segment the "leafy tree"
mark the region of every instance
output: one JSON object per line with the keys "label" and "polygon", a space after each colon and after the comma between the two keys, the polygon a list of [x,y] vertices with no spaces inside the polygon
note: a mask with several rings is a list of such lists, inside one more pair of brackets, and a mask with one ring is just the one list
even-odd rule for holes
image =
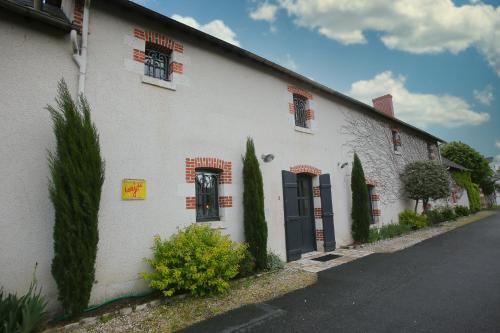
{"label": "leafy tree", "polygon": [[268,234],[267,225],[265,220],[264,207],[264,201],[263,182],[258,160],[255,154],[255,147],[252,139],[248,137],[246,145],[246,154],[243,160],[243,174],[244,190],[243,194],[244,212],[244,228],[246,240],[249,246],[249,250],[256,260],[256,269],[261,270],[267,268],[267,238]]}
{"label": "leafy tree", "polygon": [[408,198],[416,200],[415,209],[415,213],[417,210],[418,204],[421,199],[423,203],[424,211],[427,209],[427,205],[430,199],[434,200],[447,197],[450,193],[450,181],[449,174],[443,166],[433,161],[416,161],[407,164],[402,175],[404,186],[404,188]]}
{"label": "leafy tree", "polygon": [[352,235],[354,240],[358,242],[368,242],[369,233],[370,217],[368,197],[368,189],[364,173],[361,162],[357,154],[355,152],[351,178],[352,202],[352,209],[351,213],[352,221]]}
{"label": "leafy tree", "polygon": [[76,315],[82,312],[88,305],[95,274],[95,266],[98,238],[98,215],[102,185],[104,180],[104,163],[101,158],[99,140],[97,131],[91,120],[89,104],[83,95],[74,101],[65,82],[61,80],[58,85],[57,108],[47,106],[53,121],[53,129],[56,140],[56,148],[48,157],[51,174],[51,180],[49,188],[50,196],[55,212],[55,223],[53,232],[54,242],[54,256],[52,264],[52,273],[57,285],[59,298],[66,313]]}
{"label": "leafy tree", "polygon": [[489,178],[494,174],[489,165],[489,162],[478,152],[467,144],[460,142],[451,142],[441,146],[441,152],[442,156],[471,170],[471,179],[473,183],[480,185],[485,193],[491,189]]}

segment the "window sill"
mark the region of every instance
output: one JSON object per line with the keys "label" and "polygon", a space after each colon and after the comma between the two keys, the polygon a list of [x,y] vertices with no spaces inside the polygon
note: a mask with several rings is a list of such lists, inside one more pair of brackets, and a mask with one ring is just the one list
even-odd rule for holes
{"label": "window sill", "polygon": [[211,228],[212,229],[226,229],[226,227],[222,221],[198,221],[200,222],[195,222],[200,225],[205,225]]}
{"label": "window sill", "polygon": [[176,86],[174,82],[162,80],[145,75],[143,75],[142,78],[142,82],[148,84],[160,87],[166,89],[174,91],[176,90]]}
{"label": "window sill", "polygon": [[395,149],[394,154],[399,155],[401,155],[401,152],[396,150]]}
{"label": "window sill", "polygon": [[296,131],[309,134],[314,134],[313,130],[309,128],[299,127],[301,126],[296,126],[294,127],[295,131]]}

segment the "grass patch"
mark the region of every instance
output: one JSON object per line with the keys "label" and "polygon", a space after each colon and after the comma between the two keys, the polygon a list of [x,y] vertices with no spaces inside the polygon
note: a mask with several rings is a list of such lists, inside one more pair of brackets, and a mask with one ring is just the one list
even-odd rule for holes
{"label": "grass patch", "polygon": [[390,225],[385,225],[379,228],[370,229],[368,242],[370,243],[399,236],[412,231],[412,227],[410,225],[402,224],[388,224]]}

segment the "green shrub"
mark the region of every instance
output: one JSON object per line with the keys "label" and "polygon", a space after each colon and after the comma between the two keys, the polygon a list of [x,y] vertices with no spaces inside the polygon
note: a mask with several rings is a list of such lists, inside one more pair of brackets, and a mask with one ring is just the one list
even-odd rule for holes
{"label": "green shrub", "polygon": [[0,332],[3,333],[33,332],[39,327],[46,315],[45,309],[46,307],[46,302],[41,294],[41,290],[37,286],[36,279],[33,279],[28,291],[26,294],[20,297],[14,294],[4,294],[3,289],[0,289]]}
{"label": "green shrub", "polygon": [[470,211],[468,207],[464,206],[456,206],[455,209],[455,214],[458,216],[466,216],[470,215]]}
{"label": "green shrub", "polygon": [[253,274],[255,270],[255,259],[251,252],[247,249],[244,253],[244,256],[239,265],[238,276],[240,277],[244,277],[249,276]]}
{"label": "green shrub", "polygon": [[412,230],[411,226],[406,224],[388,224],[390,225],[385,225],[379,228],[374,228],[370,229],[369,234],[368,242],[375,242],[380,240],[387,239],[399,236],[409,232]]}
{"label": "green shrub", "polygon": [[46,107],[51,114],[56,142],[55,151],[49,153],[49,164],[51,175],[49,191],[55,214],[55,220],[53,232],[54,244],[54,254],[51,271],[58,288],[58,297],[62,304],[64,311],[72,315],[77,315],[87,307],[94,281],[98,238],[98,215],[100,203],[101,191],[104,179],[104,162],[101,157],[98,133],[91,119],[89,104],[82,94],[76,102],[72,97],[65,82],[61,80],[58,86],[57,108],[50,106]]}
{"label": "green shrub", "polygon": [[454,211],[452,207],[447,206],[440,208],[440,209],[443,219],[446,221],[456,220],[457,216]]}
{"label": "green shrub", "polygon": [[217,230],[204,226],[193,224],[171,236],[169,240],[161,240],[159,236],[154,237],[153,258],[144,260],[153,268],[153,273],[145,272],[139,274],[148,281],[151,287],[162,291],[165,296],[170,296],[178,292],[189,292],[195,296],[209,295],[225,292],[229,287],[229,280],[235,277],[238,273],[239,264],[245,256],[246,246],[231,241],[228,235],[223,235]]}
{"label": "green shrub", "polygon": [[281,260],[279,256],[274,253],[270,252],[268,252],[267,259],[267,269],[272,271],[275,270],[279,270],[284,268],[285,263]]}
{"label": "green shrub", "polygon": [[355,241],[360,242],[366,242],[369,237],[370,215],[369,211],[368,190],[364,173],[361,162],[357,154],[355,152],[351,178],[352,204],[351,214],[352,220],[352,236]]}
{"label": "green shrub", "polygon": [[427,217],[424,215],[420,215],[416,214],[413,210],[405,210],[399,214],[399,223],[403,225],[407,225],[411,227],[411,229],[418,229],[423,228],[427,226]]}
{"label": "green shrub", "polygon": [[457,216],[452,208],[447,206],[448,207],[442,207],[431,210],[428,210],[426,213],[428,222],[432,225],[438,223],[452,220],[456,220]]}

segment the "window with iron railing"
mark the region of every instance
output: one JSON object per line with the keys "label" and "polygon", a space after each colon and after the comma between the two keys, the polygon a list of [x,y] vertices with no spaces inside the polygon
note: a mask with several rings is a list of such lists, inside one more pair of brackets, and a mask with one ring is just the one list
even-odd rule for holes
{"label": "window with iron railing", "polygon": [[144,70],[144,74],[151,77],[162,80],[169,81],[171,76],[170,70],[171,54],[171,50],[166,49],[162,47],[152,43],[146,43],[144,64],[145,64]]}
{"label": "window with iron railing", "polygon": [[197,221],[215,221],[220,220],[219,213],[218,190],[220,173],[216,171],[201,169],[197,169],[196,172],[195,184],[196,198],[196,217]]}
{"label": "window with iron railing", "polygon": [[306,115],[307,109],[307,100],[305,97],[295,94],[294,93],[293,97],[295,113],[295,125],[299,127],[302,127],[307,128],[307,119]]}

